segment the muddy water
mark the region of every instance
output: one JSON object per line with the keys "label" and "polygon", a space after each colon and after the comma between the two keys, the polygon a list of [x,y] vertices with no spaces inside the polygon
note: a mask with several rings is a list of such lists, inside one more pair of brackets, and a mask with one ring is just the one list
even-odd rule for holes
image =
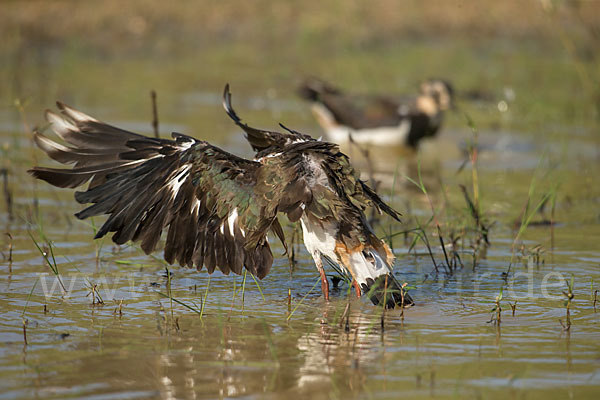
{"label": "muddy water", "polygon": [[[403,397],[472,398],[594,398],[600,391],[600,316],[594,308],[593,291],[600,286],[600,186],[597,182],[598,144],[593,123],[562,128],[533,125],[520,130],[500,129],[484,122],[480,130],[479,176],[482,207],[491,226],[490,243],[474,267],[468,238],[459,250],[464,267],[450,275],[436,271],[422,241],[411,249],[412,236],[394,235],[392,243],[397,258],[397,276],[411,285],[416,304],[411,310],[385,312],[348,293],[348,286],[342,281],[327,304],[320,296],[316,270],[302,246],[297,247],[297,266],[291,273],[283,249],[274,243],[275,264],[270,275],[257,284],[251,276],[225,276],[165,266],[159,253],[147,257],[135,246],[114,247],[109,240],[92,242],[95,221],[78,221],[71,215],[78,210],[71,193],[30,181],[25,171],[42,153],[32,152],[18,116],[10,110],[2,113],[3,164],[8,170],[13,202],[12,220],[2,202],[1,225],[12,237],[12,263],[9,263],[9,236],[2,237],[2,272],[0,279],[0,398],[239,398],[398,398]],[[449,127],[438,141],[425,145],[421,155],[423,175],[445,232],[472,227],[458,183],[471,187],[471,168],[461,169],[465,139],[472,137],[461,116],[450,116]],[[177,130],[211,140],[239,154],[250,155],[248,147],[220,110],[220,85],[211,81],[207,90],[191,91],[184,86],[160,96],[162,132]],[[404,214],[405,224],[391,225],[385,218],[376,226],[382,236],[427,224],[431,214],[426,198],[401,176],[415,174],[415,159],[393,152],[377,157],[388,199]],[[267,127],[279,120],[321,136],[304,105],[289,94],[245,88],[237,93],[233,85],[235,106],[246,121]],[[66,94],[74,105],[127,128],[150,132],[147,102],[135,100],[126,112],[95,92],[97,85],[79,77]],[[530,225],[517,240],[515,226],[531,190],[532,207],[557,183],[554,216],[549,205],[532,217]],[[39,241],[43,233],[51,242],[64,291],[27,232]],[[571,277],[575,282],[570,331],[565,331],[566,313],[563,294]],[[427,227],[436,263],[442,263],[443,255],[432,224]],[[28,124],[41,124],[42,105],[27,108]],[[502,287],[501,324],[494,323],[492,309]],[[542,141],[535,131],[552,132]],[[509,303],[516,304],[514,316]],[[552,218],[553,228],[544,222]]]}

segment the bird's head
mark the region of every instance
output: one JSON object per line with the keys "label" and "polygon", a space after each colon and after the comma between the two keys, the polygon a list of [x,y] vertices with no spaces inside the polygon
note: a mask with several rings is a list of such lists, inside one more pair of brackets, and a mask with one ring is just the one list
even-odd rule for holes
{"label": "bird's head", "polygon": [[394,257],[389,248],[384,242],[380,241],[374,245],[365,245],[361,250],[348,253],[346,257],[342,257],[343,262],[349,270],[358,283],[361,290],[362,295],[366,295],[375,305],[379,304],[384,305],[388,308],[394,308],[396,305],[401,306],[408,306],[413,305],[413,301],[404,288],[394,277],[392,273],[392,266],[394,261]]}
{"label": "bird's head", "polygon": [[430,79],[421,83],[421,91],[422,95],[432,97],[440,111],[445,111],[454,107],[454,88],[449,82],[441,79]]}

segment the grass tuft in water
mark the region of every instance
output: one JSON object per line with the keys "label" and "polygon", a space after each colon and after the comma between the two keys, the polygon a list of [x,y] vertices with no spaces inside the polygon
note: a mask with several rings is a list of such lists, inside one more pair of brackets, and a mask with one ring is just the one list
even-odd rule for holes
{"label": "grass tuft in water", "polygon": [[517,301],[516,299],[514,303],[510,303],[509,301],[509,306],[511,307],[512,315],[514,318],[517,306]]}
{"label": "grass tuft in water", "polygon": [[501,288],[499,293],[496,297],[494,301],[495,305],[490,312],[495,314],[496,315],[492,314],[492,317],[488,323],[493,323],[498,326],[501,324],[501,315],[502,309],[501,302],[503,298],[503,288]]}
{"label": "grass tuft in water", "polygon": [[[31,239],[49,267],[52,271],[56,277],[64,293],[68,292],[63,283],[59,272],[57,263],[54,255],[53,246],[51,242],[46,239],[46,244],[44,247],[48,249],[48,251],[44,251],[39,244],[30,231],[28,230],[27,232]],[[42,238],[45,238],[45,235],[40,230]],[[51,256],[51,261],[48,255],[49,252]]]}
{"label": "grass tuft in water", "polygon": [[[532,208],[531,206],[537,183],[537,176],[543,162],[546,157],[545,151],[541,158],[532,176],[530,183],[526,200],[520,214],[520,221],[519,226],[511,247],[511,257],[508,269],[503,276],[507,277],[510,274],[514,261],[516,245],[519,240],[530,225],[534,216],[541,210],[549,200],[554,204],[557,193],[560,183],[554,183],[551,187],[548,192],[544,193],[539,201]],[[553,221],[549,226],[553,227]]]}
{"label": "grass tuft in water", "polygon": [[565,298],[564,305],[566,312],[566,321],[564,324],[562,320],[559,321],[564,331],[570,331],[571,325],[570,311],[571,307],[572,300],[574,299],[574,279],[573,275],[567,283],[567,291],[562,291]]}
{"label": "grass tuft in water", "polygon": [[88,291],[89,289],[89,291],[86,297],[91,297],[92,301],[92,306],[99,306],[104,304],[104,301],[101,296],[98,289],[98,285],[89,283]]}
{"label": "grass tuft in water", "polygon": [[118,315],[120,318],[123,314],[123,310],[122,309],[124,301],[123,299],[118,300],[114,299],[115,304],[116,302],[116,307],[113,312],[113,315]]}

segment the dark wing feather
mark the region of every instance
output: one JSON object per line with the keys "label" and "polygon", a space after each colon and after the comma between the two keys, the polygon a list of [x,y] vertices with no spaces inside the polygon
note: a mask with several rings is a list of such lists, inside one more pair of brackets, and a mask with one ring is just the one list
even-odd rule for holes
{"label": "dark wing feather", "polygon": [[58,144],[36,132],[36,142],[51,158],[66,164],[74,164],[72,169],[33,168],[29,173],[58,187],[77,187],[91,180],[87,190],[75,193],[77,202],[92,204],[75,215],[82,218],[106,214],[108,218],[97,233],[97,238],[114,231],[113,241],[120,244],[131,240],[139,242],[144,252],[149,253],[156,248],[163,230],[167,230],[164,256],[166,261],[200,269],[205,266],[210,273],[218,268],[225,273],[241,273],[244,267],[261,279],[267,274],[274,260],[265,235],[272,228],[282,240],[281,229],[276,221],[277,198],[273,204],[265,204],[264,190],[257,179],[261,172],[261,164],[234,156],[206,143],[181,134],[173,134],[174,140],[150,138],[107,125],[60,103],[63,116],[48,112],[47,117],[56,133],[71,146]]}
{"label": "dark wing feather", "polygon": [[283,133],[282,132],[270,131],[254,128],[242,122],[231,104],[231,94],[229,90],[229,85],[227,84],[224,89],[223,98],[223,106],[228,116],[246,133],[246,137],[255,152],[263,154],[269,154],[286,145],[299,141],[315,140],[311,137],[286,128],[287,132]]}
{"label": "dark wing feather", "polygon": [[[387,205],[366,183],[359,179],[359,173],[355,171],[346,155],[340,152],[338,146],[334,144],[315,140],[310,136],[288,128],[282,124],[280,125],[287,133],[265,131],[251,127],[241,121],[231,104],[231,94],[229,90],[229,85],[226,85],[223,97],[223,105],[228,115],[246,132],[248,140],[257,153],[257,158],[278,153],[290,155],[280,159],[285,160],[285,164],[293,164],[297,167],[295,171],[288,173],[296,177],[286,190],[280,206],[280,211],[288,214],[289,220],[296,221],[302,216],[304,199],[312,198],[310,186],[298,171],[302,169],[297,165],[306,160],[297,158],[306,153],[319,153],[328,157],[324,167],[330,171],[329,175],[334,182],[334,187],[338,188],[337,195],[347,199],[363,210],[368,206],[374,206],[379,212],[383,211],[400,222],[400,214]],[[323,83],[310,90],[320,90],[330,95],[343,95],[339,91]],[[319,204],[326,203],[325,199],[315,202],[313,207],[315,213],[326,212]],[[268,162],[279,164],[278,159]]]}

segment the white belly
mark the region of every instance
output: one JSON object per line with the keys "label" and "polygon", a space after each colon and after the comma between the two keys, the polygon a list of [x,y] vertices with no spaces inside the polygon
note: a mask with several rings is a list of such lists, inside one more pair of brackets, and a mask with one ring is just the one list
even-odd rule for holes
{"label": "white belly", "polygon": [[379,254],[372,248],[367,250],[373,258],[373,261],[368,261],[365,257],[364,252],[358,251],[347,255],[348,265],[344,265],[339,258],[335,251],[336,247],[335,235],[336,229],[335,223],[326,223],[322,226],[317,223],[311,223],[307,216],[302,216],[301,221],[304,242],[307,249],[316,261],[323,255],[329,258],[344,270],[348,271],[357,281],[360,284],[367,284],[368,279],[376,279],[379,275],[384,275],[391,272],[391,268],[384,260],[383,256]]}
{"label": "white belly", "polygon": [[410,120],[403,120],[398,126],[388,127],[383,127],[355,130],[351,128],[337,125],[329,127],[326,132],[327,136],[329,140],[338,143],[348,143],[350,134],[355,143],[362,144],[366,144],[384,146],[398,146],[405,145],[410,129]]}
{"label": "white belly", "polygon": [[335,252],[336,243],[335,238],[336,226],[332,223],[324,223],[322,227],[319,223],[311,223],[307,217],[303,216],[301,219],[301,227],[302,225],[304,243],[308,251],[314,256],[319,253],[332,259],[333,261],[338,262],[338,258]]}

